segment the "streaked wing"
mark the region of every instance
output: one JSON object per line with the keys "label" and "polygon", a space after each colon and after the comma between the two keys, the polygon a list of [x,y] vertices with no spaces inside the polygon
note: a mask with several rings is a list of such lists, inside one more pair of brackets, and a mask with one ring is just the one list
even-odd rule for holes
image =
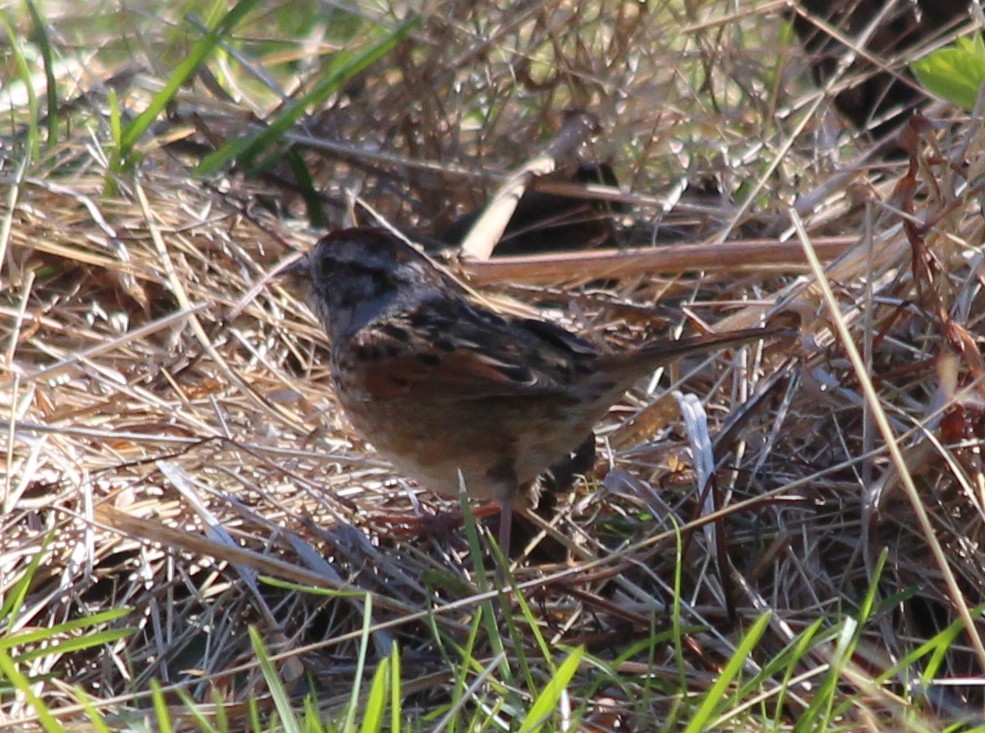
{"label": "streaked wing", "polygon": [[363,389],[376,398],[391,398],[410,395],[438,400],[445,398],[483,398],[493,396],[532,396],[563,393],[576,375],[590,371],[589,364],[598,356],[591,345],[563,329],[541,321],[508,318],[466,307],[443,298],[424,303],[418,308],[378,324],[369,324],[354,335],[351,347],[358,356],[363,376]]}

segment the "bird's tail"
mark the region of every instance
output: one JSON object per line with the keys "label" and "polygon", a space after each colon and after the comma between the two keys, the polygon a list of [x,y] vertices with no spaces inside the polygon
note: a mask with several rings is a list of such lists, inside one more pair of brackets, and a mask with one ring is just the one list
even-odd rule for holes
{"label": "bird's tail", "polygon": [[630,372],[637,371],[641,374],[686,356],[706,353],[769,338],[792,338],[798,335],[798,331],[785,327],[758,327],[733,331],[725,333],[691,337],[676,340],[672,339],[661,339],[648,342],[634,350],[607,355],[601,358],[613,370]]}

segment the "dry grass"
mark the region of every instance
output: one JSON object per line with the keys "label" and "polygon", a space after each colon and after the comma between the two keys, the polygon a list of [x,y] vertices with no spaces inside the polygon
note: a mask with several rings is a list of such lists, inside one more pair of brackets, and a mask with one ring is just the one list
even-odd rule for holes
{"label": "dry grass", "polygon": [[[809,715],[816,690],[831,684],[836,718],[851,729],[930,730],[982,712],[985,490],[983,469],[982,216],[985,128],[966,117],[913,127],[907,159],[856,166],[865,148],[846,135],[825,147],[837,123],[805,80],[805,61],[783,36],[778,3],[651,4],[574,2],[473,7],[448,0],[430,5],[414,35],[262,152],[275,161],[257,173],[190,175],[208,148],[248,134],[278,110],[277,94],[313,87],[333,50],[366,38],[366,25],[347,38],[344,12],[270,5],[241,28],[226,52],[176,98],[133,172],[114,172],[106,81],[114,72],[146,66],[116,87],[124,108],[140,111],[190,43],[180,7],[82,19],[55,4],[47,10],[60,61],[58,137],[30,158],[29,104],[18,85],[9,86],[2,162],[7,190],[0,205],[1,464],[0,597],[15,598],[19,578],[31,578],[15,613],[0,618],[0,638],[53,716],[85,727],[76,687],[118,728],[130,710],[147,710],[151,680],[161,681],[178,729],[195,729],[178,690],[209,712],[222,700],[235,729],[243,729],[252,696],[264,714],[273,708],[246,628],[257,627],[293,699],[312,691],[330,716],[349,702],[360,653],[373,664],[400,643],[405,718],[445,710],[487,666],[511,690],[479,684],[462,708],[520,700],[554,673],[548,657],[582,644],[593,658],[570,685],[574,708],[594,729],[652,730],[691,717],[684,694],[703,699],[756,617],[772,614],[756,646],[740,656],[749,687],[731,686],[733,725],[754,731]],[[328,384],[325,340],[303,304],[278,281],[256,287],[283,259],[314,241],[283,153],[295,141],[332,225],[372,219],[352,198],[425,237],[486,196],[502,176],[543,148],[569,107],[591,108],[604,127],[586,155],[613,161],[637,232],[688,219],[696,239],[749,246],[700,273],[691,265],[641,262],[615,276],[584,263],[522,277],[486,268],[481,280],[574,326],[619,341],[646,333],[740,326],[785,310],[799,315],[804,338],[794,347],[754,348],[685,364],[631,394],[602,427],[598,476],[563,493],[549,527],[568,558],[557,563],[534,552],[517,563],[514,575],[531,608],[497,639],[475,547],[458,538],[424,539],[403,532],[414,518],[450,508],[391,473],[347,426]],[[19,635],[125,606],[131,613],[83,631],[128,630],[123,639],[19,659],[35,647]],[[1,677],[0,720],[32,727],[40,708]],[[371,595],[316,596],[263,583],[257,575]],[[715,179],[720,198],[678,200],[672,191]],[[816,633],[787,667],[769,664],[818,620]],[[801,254],[814,241],[839,243],[823,270]],[[668,386],[701,400],[686,430]],[[962,620],[937,660],[914,650]],[[699,482],[703,434],[716,471],[708,494]],[[751,255],[763,239],[790,241],[770,264]],[[527,668],[503,671],[495,661],[501,644]],[[391,29],[404,8],[364,10]],[[850,617],[862,621],[848,647],[842,635]]]}

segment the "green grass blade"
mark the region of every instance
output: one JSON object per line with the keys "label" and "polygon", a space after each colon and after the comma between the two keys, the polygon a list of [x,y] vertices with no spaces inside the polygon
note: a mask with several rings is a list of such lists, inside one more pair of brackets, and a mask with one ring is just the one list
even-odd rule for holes
{"label": "green grass blade", "polygon": [[740,673],[746,661],[759,641],[768,625],[771,615],[767,613],[758,618],[740,643],[717,679],[705,695],[702,702],[685,729],[685,733],[697,733],[708,728],[709,724],[715,716],[715,712],[727,698],[727,692],[730,686]]}
{"label": "green grass blade", "polygon": [[[31,81],[32,77],[29,67],[20,47],[21,42],[8,15],[0,11],[0,22],[8,38],[9,43],[7,47],[13,56],[19,75],[24,85],[27,96],[28,110],[27,132],[28,144],[31,159],[37,161],[40,157],[40,137],[38,129],[38,121],[40,117],[36,92]],[[2,612],[0,618],[3,618]]]}
{"label": "green grass blade", "polygon": [[559,666],[556,672],[531,706],[520,728],[520,733],[539,733],[548,719],[556,710],[561,697],[580,665],[584,654],[584,647],[577,647]]}
{"label": "green grass blade", "polygon": [[225,14],[193,48],[186,58],[180,63],[171,75],[164,87],[151,101],[150,105],[133,122],[126,126],[121,137],[121,161],[125,161],[136,143],[158,117],[169,102],[173,100],[180,89],[213,51],[222,39],[236,27],[250,11],[259,4],[259,0],[240,0],[229,12]]}
{"label": "green grass blade", "polygon": [[109,118],[111,161],[105,179],[103,193],[108,197],[114,196],[118,193],[117,182],[113,174],[119,170],[119,163],[122,159],[122,117],[119,98],[115,89],[110,88],[108,93],[107,104],[109,112]]}
{"label": "green grass blade", "polygon": [[288,591],[308,594],[331,598],[362,598],[367,601],[371,594],[366,592],[358,591],[338,590],[307,585],[283,580],[272,576],[261,575],[257,578],[263,583],[270,586]]}
{"label": "green grass blade", "polygon": [[57,139],[58,111],[59,107],[52,49],[47,30],[47,25],[38,10],[33,0],[28,0],[27,5],[34,27],[34,33],[41,51],[46,79],[46,97],[48,134],[46,143],[48,148],[54,147]]}
{"label": "green grass blade", "polygon": [[[46,554],[47,548],[53,537],[53,533],[49,533],[43,542],[41,547],[28,564],[0,606],[0,621],[8,620],[5,627],[9,628],[15,624],[20,610],[23,605],[36,571]],[[3,637],[0,637],[0,644],[3,644]]]}
{"label": "green grass blade", "polygon": [[388,698],[387,691],[390,676],[389,671],[392,657],[382,659],[376,670],[364,707],[362,722],[360,726],[360,733],[378,733],[382,732]]}
{"label": "green grass blade", "polygon": [[360,706],[360,697],[362,678],[365,668],[371,634],[372,620],[372,606],[371,597],[367,596],[363,609],[363,622],[358,655],[356,661],[356,668],[353,681],[348,708],[346,712],[345,720],[342,730],[348,733],[355,730],[355,719],[356,713]]}
{"label": "green grass blade", "polygon": [[287,692],[274,665],[269,658],[260,635],[256,628],[251,626],[249,630],[249,636],[261,670],[280,718],[281,725],[286,733],[302,733],[299,723]]}
{"label": "green grass blade", "polygon": [[73,688],[76,698],[81,706],[86,712],[88,716],[87,722],[93,733],[111,733],[109,728],[104,719],[102,714],[89,697],[84,690],[77,686]]}
{"label": "green grass blade", "polygon": [[418,26],[418,19],[413,19],[406,22],[384,37],[360,51],[344,51],[339,53],[320,81],[311,92],[286,105],[275,119],[263,130],[251,136],[231,141],[202,160],[195,170],[200,174],[211,173],[235,160],[249,167],[258,156],[279,141],[283,136],[311,106],[319,106],[350,79],[386,55]]}
{"label": "green grass blade", "polygon": [[129,614],[130,610],[126,608],[112,609],[95,614],[91,616],[74,619],[63,623],[30,631],[13,634],[0,638],[0,649],[6,649],[16,645],[22,645],[47,640],[58,634],[68,634],[77,630],[93,627],[111,622]]}
{"label": "green grass blade", "polygon": [[303,157],[297,149],[291,149],[286,157],[293,173],[298,190],[305,204],[309,226],[318,229],[328,228],[328,221],[322,209],[321,202]]}
{"label": "green grass blade", "polygon": [[109,630],[66,640],[61,642],[47,644],[42,648],[30,650],[15,657],[17,661],[22,662],[30,661],[34,659],[57,655],[65,655],[101,646],[108,645],[132,635],[136,629],[121,629],[117,630]]}
{"label": "green grass blade", "polygon": [[156,680],[151,679],[150,684],[151,698],[157,724],[157,730],[161,733],[173,733],[173,728],[168,710],[167,703],[161,689],[160,683]]}
{"label": "green grass blade", "polygon": [[218,725],[213,725],[211,720],[204,713],[201,706],[196,702],[186,690],[179,688],[175,691],[189,713],[194,719],[200,733],[218,733],[229,730],[228,724],[223,724],[225,717],[225,702],[216,691],[213,695],[213,713]]}
{"label": "green grass blade", "polygon": [[[798,667],[810,649],[815,638],[825,623],[824,619],[816,619],[802,632],[784,652],[777,656],[777,660],[785,664],[786,668],[782,681],[779,686],[775,707],[777,720],[775,721],[778,727],[782,723],[780,719],[785,709],[785,703],[790,690],[791,680],[798,671]],[[773,664],[769,664],[764,667],[761,677],[768,680],[774,673],[775,669]]]}
{"label": "green grass blade", "polygon": [[[824,730],[846,710],[855,705],[855,699],[851,696],[845,697],[837,695],[844,666],[850,662],[859,644],[865,623],[869,620],[876,603],[879,582],[889,551],[884,548],[881,553],[872,572],[872,581],[860,604],[857,615],[844,617],[831,656],[830,669],[820,685],[802,724],[798,724],[801,730]],[[842,704],[835,707],[840,699]]]}
{"label": "green grass blade", "polygon": [[17,665],[13,661],[4,651],[0,650],[0,682],[6,681],[19,691],[33,708],[44,730],[50,733],[63,733],[65,729],[59,721],[51,713],[43,701],[33,691],[31,681],[17,669]]}
{"label": "green grass blade", "polygon": [[394,643],[392,649],[390,659],[391,680],[390,689],[390,730],[394,733],[398,733],[401,729],[402,706],[401,701],[402,695],[399,644]]}

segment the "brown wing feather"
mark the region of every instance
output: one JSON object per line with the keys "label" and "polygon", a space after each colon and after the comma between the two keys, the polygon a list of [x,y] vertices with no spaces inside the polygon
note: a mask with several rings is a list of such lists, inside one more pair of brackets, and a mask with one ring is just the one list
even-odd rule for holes
{"label": "brown wing feather", "polygon": [[[369,325],[352,336],[347,350],[354,350],[358,357],[356,361],[362,374],[362,390],[377,398],[394,398],[408,395],[439,400],[445,397],[453,399],[556,394],[565,391],[575,375],[587,371],[586,363],[598,356],[590,345],[564,330],[535,321],[511,320],[487,313],[472,311],[465,317],[459,308],[454,325],[432,306],[428,305],[428,322],[414,321],[414,313],[405,314],[399,323],[392,316],[379,326]],[[454,341],[446,336],[455,333]]]}
{"label": "brown wing feather", "polygon": [[393,398],[409,395],[437,400],[444,398],[473,398],[478,399],[496,395],[500,396],[545,394],[561,390],[561,385],[529,384],[517,380],[501,365],[490,363],[475,353],[463,350],[448,353],[432,354],[437,360],[435,364],[421,362],[420,355],[403,354],[393,356],[385,355],[363,362],[363,389],[375,398]]}

